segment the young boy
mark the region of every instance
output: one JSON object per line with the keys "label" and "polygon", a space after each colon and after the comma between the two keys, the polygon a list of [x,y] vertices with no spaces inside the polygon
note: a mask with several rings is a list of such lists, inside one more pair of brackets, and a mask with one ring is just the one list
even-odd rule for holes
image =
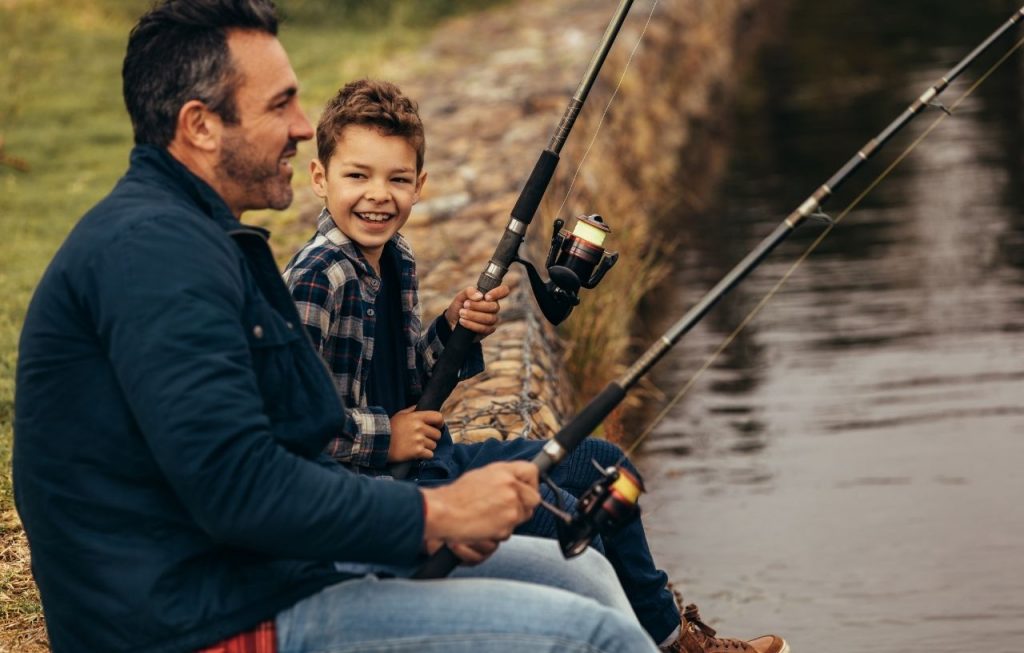
{"label": "young boy", "polygon": [[[416,105],[391,83],[363,80],[348,84],[327,104],[317,127],[318,158],[310,163],[313,190],[325,203],[315,235],[290,261],[284,275],[310,335],[327,363],[341,397],[360,428],[353,439],[338,439],[327,450],[338,460],[365,474],[387,475],[390,462],[417,461],[411,478],[421,486],[449,482],[464,472],[496,460],[532,459],[545,443],[531,440],[489,441],[476,444],[453,444],[438,411],[415,411],[415,403],[456,321],[484,338],[495,330],[500,301],[510,293],[503,285],[483,295],[472,287],[460,292],[445,311],[422,330],[419,316],[414,254],[398,231],[405,224],[427,178],[423,169],[425,138]],[[603,551],[611,562],[642,625],[661,646],[688,652],[729,650],[779,653],[788,649],[780,638],[768,636],[749,642],[715,639],[691,605],[681,618],[665,574],[655,568],[639,518],[612,536],[603,538]],[[591,459],[606,467],[621,462],[621,449],[609,443],[589,438],[575,453],[553,470],[552,477],[567,493],[562,503],[570,504],[598,478]],[[546,511],[540,511],[516,532],[556,538],[554,521]],[[478,344],[460,374],[465,379],[483,370],[482,351]]]}

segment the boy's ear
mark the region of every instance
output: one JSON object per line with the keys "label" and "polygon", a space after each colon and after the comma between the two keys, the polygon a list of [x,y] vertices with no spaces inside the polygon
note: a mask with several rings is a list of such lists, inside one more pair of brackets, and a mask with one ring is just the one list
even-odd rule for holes
{"label": "boy's ear", "polygon": [[314,192],[319,198],[324,199],[327,197],[326,169],[319,159],[311,160],[309,169],[310,173],[311,185]]}
{"label": "boy's ear", "polygon": [[413,200],[413,204],[417,203],[420,199],[423,188],[427,178],[427,173],[425,172],[421,172],[417,180]]}

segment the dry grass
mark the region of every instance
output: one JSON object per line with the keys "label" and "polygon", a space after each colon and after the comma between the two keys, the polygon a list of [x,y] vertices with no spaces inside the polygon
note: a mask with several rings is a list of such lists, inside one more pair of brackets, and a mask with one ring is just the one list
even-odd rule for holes
{"label": "dry grass", "polygon": [[19,520],[12,509],[0,515],[0,653],[37,653],[49,650],[44,621],[36,586],[29,572],[29,550]]}

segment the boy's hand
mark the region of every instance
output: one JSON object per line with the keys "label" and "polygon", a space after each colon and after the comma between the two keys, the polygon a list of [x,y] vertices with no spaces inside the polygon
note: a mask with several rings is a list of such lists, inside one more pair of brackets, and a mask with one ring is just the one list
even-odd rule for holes
{"label": "boy's hand", "polygon": [[454,553],[464,561],[474,564],[486,559],[497,547],[498,543],[507,539],[512,533],[515,527],[530,517],[541,499],[538,490],[538,468],[525,460],[491,464],[464,474],[451,484],[436,488],[421,488],[426,505],[425,542],[428,551],[433,552],[442,543],[447,543]]}
{"label": "boy's hand", "polygon": [[509,295],[510,291],[509,287],[503,284],[484,294],[474,287],[468,287],[458,293],[444,314],[450,328],[454,329],[457,323],[477,334],[478,341],[494,332],[499,321],[498,314],[500,308],[499,301]]}
{"label": "boy's hand", "polygon": [[416,411],[413,405],[396,413],[390,418],[391,436],[387,462],[401,462],[419,459],[431,459],[441,434],[441,428],[444,424],[442,413],[435,411]]}

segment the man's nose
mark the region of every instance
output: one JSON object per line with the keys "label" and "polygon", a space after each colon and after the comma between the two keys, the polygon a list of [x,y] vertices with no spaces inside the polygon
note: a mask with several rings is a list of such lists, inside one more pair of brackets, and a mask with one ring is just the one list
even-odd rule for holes
{"label": "man's nose", "polygon": [[296,115],[291,125],[290,134],[291,138],[297,141],[303,141],[312,139],[314,135],[314,131],[312,125],[306,116],[300,105],[296,102]]}

